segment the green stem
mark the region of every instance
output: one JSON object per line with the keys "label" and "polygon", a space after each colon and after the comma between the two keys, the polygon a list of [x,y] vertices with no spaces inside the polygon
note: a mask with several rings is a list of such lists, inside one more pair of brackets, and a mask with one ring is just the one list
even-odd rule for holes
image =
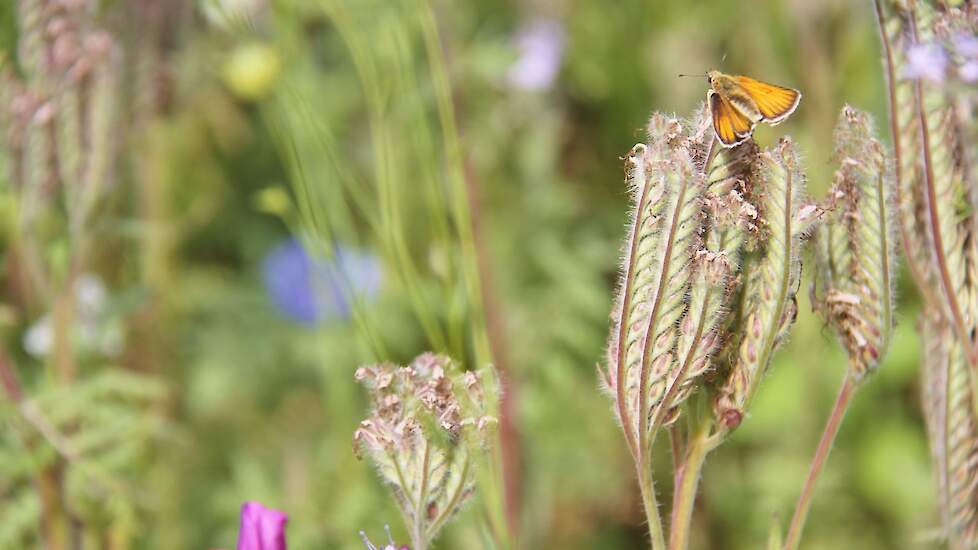
{"label": "green stem", "polygon": [[418,545],[416,550],[423,550],[429,540],[433,540],[437,533],[444,525],[456,510],[459,506],[465,493],[466,480],[469,475],[469,471],[471,463],[471,459],[467,454],[463,465],[458,485],[444,508],[439,512],[439,516],[430,522],[425,532],[424,541],[422,541],[425,546]]}
{"label": "green stem", "polygon": [[[427,497],[429,477],[429,469],[431,454],[430,445],[426,439],[424,442],[424,452],[422,464],[422,478],[419,487],[419,492],[415,509],[414,519],[415,523],[414,529],[416,533],[425,533],[424,523],[427,518],[427,505],[428,497]],[[419,545],[415,543],[416,547]]]}
{"label": "green stem", "polygon": [[714,449],[720,440],[711,438],[712,420],[703,421],[698,431],[689,443],[686,458],[677,476],[678,482],[673,501],[672,523],[669,550],[685,550],[688,546],[692,514],[701,473],[707,454]]}
{"label": "green stem", "polygon": [[639,457],[636,461],[638,472],[638,479],[648,526],[652,550],[665,550],[666,547],[662,522],[659,513],[652,475],[652,469],[651,460],[645,460]]}
{"label": "green stem", "polygon": [[804,527],[814,494],[815,484],[825,464],[855,389],[855,383],[847,376],[843,383],[832,411],[823,432],[811,464],[809,472],[794,512],[784,546],[784,550],[795,550],[800,542],[801,534]]}

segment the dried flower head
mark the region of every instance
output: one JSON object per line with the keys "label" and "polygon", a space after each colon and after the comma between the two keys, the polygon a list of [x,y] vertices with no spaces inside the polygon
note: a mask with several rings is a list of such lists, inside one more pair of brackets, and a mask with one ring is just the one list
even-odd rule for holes
{"label": "dried flower head", "polygon": [[882,146],[875,138],[873,127],[868,115],[847,106],[842,109],[835,135],[837,168],[835,186],[841,202],[816,234],[816,256],[820,269],[813,290],[813,303],[837,332],[849,356],[851,376],[858,381],[879,364],[888,347],[893,325],[894,220],[892,210],[893,181]]}
{"label": "dried flower head", "polygon": [[423,550],[441,528],[473,494],[475,481],[474,460],[486,447],[497,420],[488,413],[495,406],[498,390],[493,370],[463,372],[457,363],[446,357],[428,353],[418,357],[407,367],[385,364],[363,367],[356,371],[355,377],[369,391],[373,406],[370,416],[361,422],[354,435],[354,446],[359,455],[366,455],[376,466],[383,481],[390,486],[412,538],[415,550]]}

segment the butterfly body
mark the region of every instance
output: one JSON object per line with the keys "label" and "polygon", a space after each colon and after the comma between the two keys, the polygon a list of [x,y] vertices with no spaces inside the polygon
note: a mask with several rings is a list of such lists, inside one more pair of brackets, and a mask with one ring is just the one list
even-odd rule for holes
{"label": "butterfly body", "polygon": [[750,138],[757,123],[762,122],[772,125],[776,125],[788,117],[797,107],[801,98],[800,92],[794,89],[765,83],[746,76],[728,75],[714,69],[706,74],[711,88],[707,94],[715,132],[721,144],[726,147],[736,146]]}

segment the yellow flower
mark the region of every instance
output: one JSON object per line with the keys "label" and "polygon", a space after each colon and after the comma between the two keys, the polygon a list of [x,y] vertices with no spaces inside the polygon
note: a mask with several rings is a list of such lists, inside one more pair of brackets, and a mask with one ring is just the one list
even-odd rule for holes
{"label": "yellow flower", "polygon": [[240,98],[249,101],[257,101],[268,95],[278,78],[281,68],[280,59],[275,49],[265,44],[257,42],[252,42],[239,45],[233,52],[225,64],[223,70],[224,82],[233,93]]}

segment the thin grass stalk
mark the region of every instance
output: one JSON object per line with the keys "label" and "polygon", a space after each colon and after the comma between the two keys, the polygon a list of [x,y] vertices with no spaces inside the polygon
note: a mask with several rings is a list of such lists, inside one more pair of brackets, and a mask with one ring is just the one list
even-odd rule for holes
{"label": "thin grass stalk", "polygon": [[[464,173],[462,150],[439,32],[431,6],[424,0],[404,0],[385,10],[378,10],[369,35],[362,30],[360,6],[336,0],[322,2],[346,43],[363,86],[369,110],[376,171],[380,241],[390,261],[395,264],[411,298],[412,305],[434,350],[447,350],[459,357],[471,356],[474,364],[507,365],[500,330],[490,334],[487,288],[489,260],[480,257],[475,219],[472,212],[477,205],[477,191]],[[462,254],[457,266],[450,262],[447,273],[435,273],[446,281],[440,286],[447,299],[447,328],[437,320],[423,292],[421,269],[413,263],[405,236],[402,204],[409,198],[404,194],[409,187],[397,167],[408,165],[411,157],[423,159],[417,164],[426,191],[422,194],[435,219],[432,225],[434,248],[450,257],[455,248]],[[502,469],[506,509],[507,532],[515,532],[519,522],[518,442],[511,418],[513,392],[507,390],[501,410]],[[435,154],[435,138],[430,134],[424,114],[416,110],[422,106],[411,56],[415,35],[420,38],[427,71],[433,86],[440,130],[441,168],[423,162]],[[404,120],[405,133],[393,133],[386,122],[417,114],[421,120]],[[406,147],[394,147],[395,140],[407,142]],[[450,243],[449,230],[456,234]],[[373,33],[378,26],[386,32]]]}
{"label": "thin grass stalk", "polygon": [[450,190],[451,215],[462,254],[462,276],[467,297],[470,332],[476,364],[492,364],[498,369],[502,390],[499,406],[499,450],[507,534],[505,542],[510,546],[518,546],[521,517],[521,482],[519,474],[521,449],[520,438],[515,422],[517,393],[516,376],[511,372],[502,320],[496,305],[490,269],[491,262],[479,218],[479,182],[465,160],[461,143],[460,130],[456,121],[452,90],[449,82],[443,45],[431,3],[427,0],[410,0],[418,15],[431,79],[434,86],[448,186]]}
{"label": "thin grass stalk", "polygon": [[387,98],[383,92],[381,74],[376,58],[370,51],[371,47],[364,43],[356,22],[346,8],[344,2],[329,0],[326,4],[328,14],[336,21],[338,30],[349,50],[362,83],[368,106],[373,152],[376,170],[378,204],[380,213],[381,241],[392,264],[396,266],[419,321],[434,349],[447,350],[447,340],[423,294],[421,276],[405,241],[398,206],[399,189],[404,187],[392,163],[397,151],[393,146],[394,138],[390,134],[386,120],[388,115]]}
{"label": "thin grass stalk", "polygon": [[[317,208],[308,192],[313,188],[308,179],[303,159],[294,140],[293,130],[295,126],[284,128],[275,117],[269,117],[268,124],[288,174],[297,192],[297,205],[304,227],[290,226],[291,231],[295,234],[309,233],[310,228],[318,239],[317,245],[330,248],[322,251],[328,256],[333,254],[331,243],[334,228],[338,223],[329,218],[331,210],[327,208]],[[370,319],[362,297],[359,293],[354,291],[354,284],[346,270],[330,268],[330,276],[340,283],[351,304],[351,315],[354,325],[365,338],[375,360],[388,356],[385,344]]]}
{"label": "thin grass stalk", "polygon": [[473,343],[477,360],[481,365],[492,360],[485,320],[485,314],[478,265],[478,254],[471,217],[469,191],[464,173],[464,159],[452,100],[452,96],[442,51],[442,46],[433,10],[428,0],[413,0],[421,5],[417,6],[432,80],[434,85],[445,157],[445,165],[452,194],[452,214],[464,260],[463,278],[471,310]]}

